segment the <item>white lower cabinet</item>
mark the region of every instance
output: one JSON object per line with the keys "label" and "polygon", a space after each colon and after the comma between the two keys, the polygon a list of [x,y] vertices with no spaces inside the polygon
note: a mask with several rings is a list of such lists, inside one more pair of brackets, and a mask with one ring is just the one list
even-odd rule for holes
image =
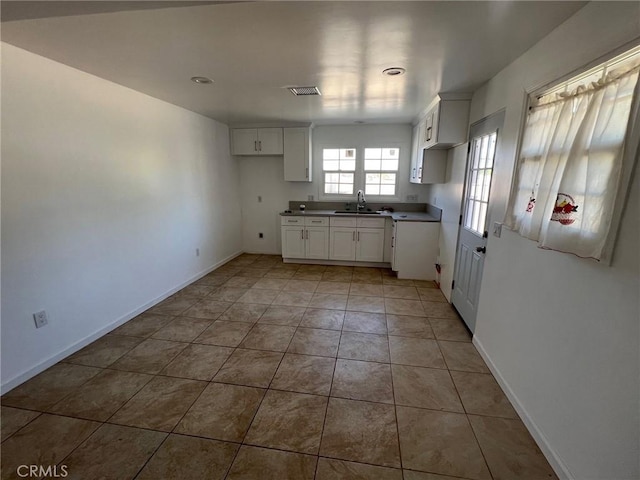
{"label": "white lower cabinet", "polygon": [[434,280],[436,276],[435,264],[438,256],[440,227],[440,222],[420,222],[394,221],[392,241],[392,270],[396,271],[398,278],[402,278],[422,280]]}
{"label": "white lower cabinet", "polygon": [[376,262],[384,262],[385,218],[361,218],[347,217],[345,218],[330,218],[330,244],[329,259],[347,261]]}
{"label": "white lower cabinet", "polygon": [[282,216],[281,222],[282,256],[286,258],[329,259],[329,236],[328,217],[320,217],[312,216],[308,217],[298,216]]}

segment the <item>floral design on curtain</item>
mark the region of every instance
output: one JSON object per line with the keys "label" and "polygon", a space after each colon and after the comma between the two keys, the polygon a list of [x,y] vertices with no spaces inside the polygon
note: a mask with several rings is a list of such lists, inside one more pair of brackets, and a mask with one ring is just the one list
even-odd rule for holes
{"label": "floral design on curtain", "polygon": [[525,237],[537,241],[539,247],[574,254],[581,257],[609,261],[620,215],[615,209],[622,209],[629,179],[629,159],[633,162],[637,161],[638,148],[636,131],[638,127],[638,75],[640,67],[637,54],[634,63],[610,72],[599,81],[581,85],[572,91],[544,96],[530,109],[525,128],[518,165],[517,178],[510,197],[505,224]]}

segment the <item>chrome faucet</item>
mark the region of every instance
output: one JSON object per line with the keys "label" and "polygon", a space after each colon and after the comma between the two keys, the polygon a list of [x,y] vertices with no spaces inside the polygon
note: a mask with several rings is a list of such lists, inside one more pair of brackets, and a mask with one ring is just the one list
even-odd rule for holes
{"label": "chrome faucet", "polygon": [[361,189],[357,191],[357,211],[363,210],[365,208],[366,204],[365,196],[363,190],[361,190]]}

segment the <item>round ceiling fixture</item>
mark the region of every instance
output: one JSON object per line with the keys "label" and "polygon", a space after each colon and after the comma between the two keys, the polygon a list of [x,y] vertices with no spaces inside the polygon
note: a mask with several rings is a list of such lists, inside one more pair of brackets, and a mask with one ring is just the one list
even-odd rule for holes
{"label": "round ceiling fixture", "polygon": [[391,68],[384,69],[382,73],[389,76],[394,76],[403,75],[406,71],[404,68],[400,67],[391,67]]}
{"label": "round ceiling fixture", "polygon": [[213,80],[207,77],[199,76],[193,76],[195,77],[191,77],[191,81],[198,84],[212,84],[213,82]]}

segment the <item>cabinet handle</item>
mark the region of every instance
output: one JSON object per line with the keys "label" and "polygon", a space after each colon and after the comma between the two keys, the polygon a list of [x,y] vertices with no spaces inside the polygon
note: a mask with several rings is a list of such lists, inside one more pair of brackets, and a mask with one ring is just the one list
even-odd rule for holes
{"label": "cabinet handle", "polygon": [[357,235],[357,240],[359,243],[359,233],[360,233],[358,230]]}
{"label": "cabinet handle", "polygon": [[257,142],[257,140],[255,140],[254,143],[254,151],[258,151]]}
{"label": "cabinet handle", "polygon": [[422,178],[422,167],[419,168],[418,178],[421,180]]}
{"label": "cabinet handle", "polygon": [[302,229],[301,232],[301,239],[304,240],[304,229]]}
{"label": "cabinet handle", "polygon": [[261,145],[261,141],[258,141],[258,143],[259,151],[260,151],[262,150]]}
{"label": "cabinet handle", "polygon": [[416,169],[417,168],[413,167],[412,172],[412,178],[415,178]]}
{"label": "cabinet handle", "polygon": [[356,232],[354,231],[353,230],[352,241],[356,241]]}
{"label": "cabinet handle", "polygon": [[426,130],[427,135],[426,136],[426,141],[430,141],[431,139],[432,131],[432,127],[428,127]]}
{"label": "cabinet handle", "polygon": [[305,168],[305,178],[309,178],[309,170],[308,168],[309,167]]}
{"label": "cabinet handle", "polygon": [[312,220],[311,223],[322,223],[322,221],[320,220]]}

